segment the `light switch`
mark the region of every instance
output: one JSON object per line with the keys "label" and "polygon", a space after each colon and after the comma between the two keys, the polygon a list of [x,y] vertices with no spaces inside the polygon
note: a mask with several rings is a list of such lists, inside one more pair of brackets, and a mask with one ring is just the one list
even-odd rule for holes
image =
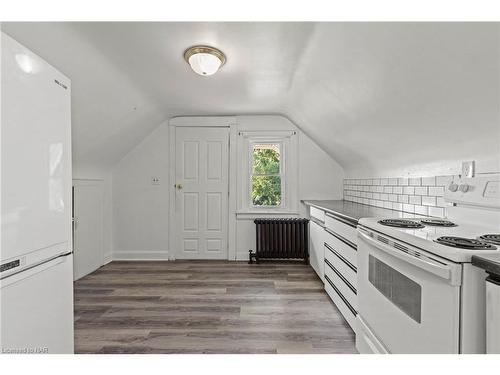
{"label": "light switch", "polygon": [[160,178],[158,177],[153,176],[152,178],[151,176],[151,184],[154,185],[160,185]]}

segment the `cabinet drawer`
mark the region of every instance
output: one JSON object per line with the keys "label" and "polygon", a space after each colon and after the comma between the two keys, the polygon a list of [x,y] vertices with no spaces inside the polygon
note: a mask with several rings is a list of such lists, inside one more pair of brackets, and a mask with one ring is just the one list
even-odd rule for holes
{"label": "cabinet drawer", "polygon": [[346,302],[352,307],[355,312],[358,308],[356,290],[338,270],[330,263],[326,259],[325,264],[325,279],[328,278],[334,285],[338,289],[338,293],[345,298]]}
{"label": "cabinet drawer", "polygon": [[325,276],[325,290],[326,292],[337,307],[348,323],[355,332],[356,322],[356,313],[352,306],[349,306],[344,297],[340,295],[338,289],[328,277],[329,276]]}
{"label": "cabinet drawer", "polygon": [[325,227],[335,233],[342,237],[353,244],[356,244],[357,239],[357,235],[356,226],[352,226],[343,222],[338,219],[327,213],[325,216]]}
{"label": "cabinet drawer", "polygon": [[325,261],[327,261],[337,270],[338,270],[341,274],[354,289],[357,289],[357,275],[355,266],[353,265],[343,257],[332,247],[325,243],[324,249]]}
{"label": "cabinet drawer", "polygon": [[339,254],[349,263],[355,267],[357,267],[357,251],[354,244],[349,243],[329,230],[325,228],[325,242]]}
{"label": "cabinet drawer", "polygon": [[325,222],[325,212],[315,207],[310,206],[310,216],[318,220],[323,223]]}

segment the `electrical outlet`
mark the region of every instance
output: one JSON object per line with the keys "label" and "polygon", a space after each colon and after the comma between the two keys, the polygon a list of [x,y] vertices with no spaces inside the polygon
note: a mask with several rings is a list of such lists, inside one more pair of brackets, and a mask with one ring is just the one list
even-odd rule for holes
{"label": "electrical outlet", "polygon": [[151,177],[151,184],[154,185],[160,185],[160,181],[159,177],[153,177],[155,176]]}
{"label": "electrical outlet", "polygon": [[465,161],[467,162],[462,162],[462,177],[465,177],[469,178],[474,177],[475,169],[475,162],[473,161]]}

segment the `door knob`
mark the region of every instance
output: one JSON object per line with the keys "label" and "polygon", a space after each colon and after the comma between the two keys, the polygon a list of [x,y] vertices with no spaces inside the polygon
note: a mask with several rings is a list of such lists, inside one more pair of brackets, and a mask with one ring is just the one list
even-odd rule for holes
{"label": "door knob", "polygon": [[173,186],[179,190],[183,189],[182,188],[182,184],[176,184]]}

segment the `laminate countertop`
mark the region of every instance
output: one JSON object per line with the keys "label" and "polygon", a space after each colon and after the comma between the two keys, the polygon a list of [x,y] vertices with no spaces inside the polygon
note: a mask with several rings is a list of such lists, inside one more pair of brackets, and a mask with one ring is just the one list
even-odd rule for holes
{"label": "laminate countertop", "polygon": [[323,210],[341,218],[349,221],[356,225],[361,218],[373,217],[390,218],[421,218],[426,216],[389,209],[372,206],[359,203],[342,200],[302,200],[303,203],[308,206],[312,206]]}
{"label": "laminate countertop", "polygon": [[472,264],[478,267],[483,269],[491,275],[500,280],[500,254],[489,254],[487,255],[476,255],[472,256]]}

